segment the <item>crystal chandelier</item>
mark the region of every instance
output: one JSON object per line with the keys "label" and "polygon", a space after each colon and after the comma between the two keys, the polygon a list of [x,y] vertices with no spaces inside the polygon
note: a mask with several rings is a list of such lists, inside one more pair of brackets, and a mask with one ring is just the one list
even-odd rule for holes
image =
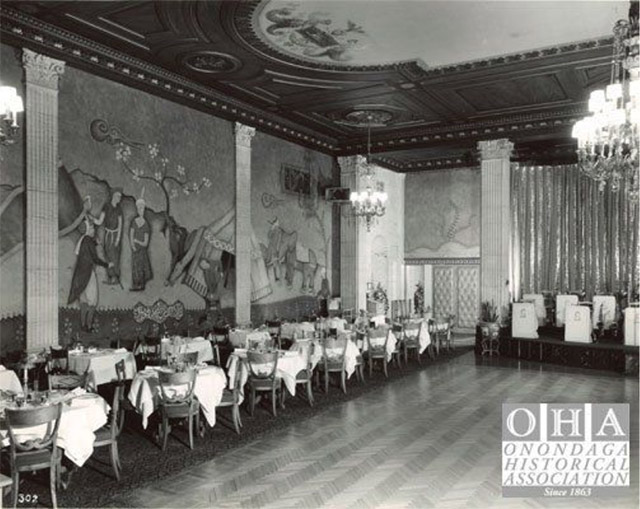
{"label": "crystal chandelier", "polygon": [[598,182],[601,191],[608,182],[614,193],[624,186],[632,199],[638,201],[639,176],[638,161],[640,110],[640,63],[638,51],[638,1],[631,1],[628,20],[619,20],[613,28],[614,38],[611,77],[611,83],[603,90],[596,90],[591,93],[588,105],[591,114],[577,122],[574,126],[572,136],[578,140],[578,160],[582,172],[590,178]]}
{"label": "crystal chandelier", "polygon": [[370,162],[370,155],[371,151],[370,144],[371,116],[368,116],[367,157],[363,162],[362,157],[358,156],[358,167],[360,171],[359,175],[365,186],[364,190],[359,192],[355,191],[350,193],[350,200],[354,216],[363,219],[366,225],[368,231],[370,231],[375,218],[383,216],[386,211],[386,204],[388,197],[387,193],[383,191],[382,183],[374,181],[375,173],[375,165]]}
{"label": "crystal chandelier", "polygon": [[19,129],[17,122],[17,114],[24,111],[22,98],[17,93],[15,87],[4,86],[0,86],[0,145],[9,145],[14,143],[16,135]]}

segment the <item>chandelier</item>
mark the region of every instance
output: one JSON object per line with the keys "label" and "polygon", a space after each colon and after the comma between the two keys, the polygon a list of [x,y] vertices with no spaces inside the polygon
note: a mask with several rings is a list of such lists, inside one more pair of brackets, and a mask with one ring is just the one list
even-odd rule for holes
{"label": "chandelier", "polygon": [[15,87],[4,86],[0,86],[0,145],[9,145],[14,143],[16,135],[19,129],[17,121],[17,114],[24,111],[22,98],[17,93]]}
{"label": "chandelier", "polygon": [[618,20],[613,29],[614,38],[611,75],[611,82],[606,88],[591,92],[588,104],[590,115],[576,122],[571,136],[578,139],[578,161],[582,172],[590,178],[598,182],[601,190],[609,183],[611,190],[617,192],[621,187],[625,187],[631,199],[637,201],[639,183],[638,164],[640,109],[640,63],[638,51],[638,2],[632,0],[628,20]]}
{"label": "chandelier", "polygon": [[381,182],[375,182],[375,165],[370,162],[371,150],[370,134],[371,128],[371,115],[368,119],[367,144],[367,156],[365,160],[360,156],[358,156],[358,166],[360,181],[364,183],[364,190],[359,192],[355,191],[351,192],[350,199],[354,216],[363,219],[366,225],[367,231],[369,231],[376,218],[384,215],[386,211],[386,204],[388,196],[384,190]]}

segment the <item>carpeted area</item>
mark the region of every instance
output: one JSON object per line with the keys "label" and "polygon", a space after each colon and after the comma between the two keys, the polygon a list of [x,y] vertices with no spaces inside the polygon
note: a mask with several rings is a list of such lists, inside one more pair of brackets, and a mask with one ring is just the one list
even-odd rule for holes
{"label": "carpeted area", "polygon": [[[214,428],[207,428],[204,439],[196,439],[195,450],[189,450],[186,431],[177,426],[169,439],[167,450],[163,452],[154,441],[153,434],[156,429],[154,421],[150,421],[147,431],[141,428],[140,417],[135,414],[128,415],[125,429],[119,439],[120,458],[122,465],[122,477],[120,482],[116,481],[109,462],[109,448],[97,449],[87,463],[73,474],[69,489],[58,493],[58,507],[130,507],[127,494],[151,482],[167,478],[183,469],[195,466],[225,452],[272,433],[277,433],[289,426],[319,414],[330,407],[346,402],[421,370],[427,370],[435,364],[445,363],[453,358],[468,352],[473,348],[464,341],[459,341],[452,352],[443,352],[433,361],[424,355],[421,367],[414,359],[401,369],[391,365],[389,372],[389,379],[385,379],[381,371],[375,371],[372,377],[366,376],[366,384],[359,384],[354,376],[349,380],[346,395],[334,384],[328,394],[314,389],[315,404],[312,409],[303,397],[287,398],[285,409],[275,418],[264,408],[258,408],[252,419],[243,408],[241,412],[243,425],[241,436],[226,425],[231,409],[221,409],[217,412],[218,422]],[[33,476],[25,475],[19,493],[36,495],[39,501],[38,506],[51,506],[48,484],[48,471]],[[7,506],[11,503],[8,495],[4,501]]]}

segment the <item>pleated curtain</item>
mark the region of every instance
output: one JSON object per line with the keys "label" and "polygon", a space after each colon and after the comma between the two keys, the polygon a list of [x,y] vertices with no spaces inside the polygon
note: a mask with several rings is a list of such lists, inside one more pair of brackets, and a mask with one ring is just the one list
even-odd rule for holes
{"label": "pleated curtain", "polygon": [[600,191],[598,183],[581,174],[577,165],[555,166],[513,167],[511,176],[512,240],[512,282],[516,300],[524,293],[539,293],[546,290],[559,293],[584,291],[589,299],[596,294],[609,294],[621,291],[638,292],[639,270],[638,247],[639,237],[638,204],[629,199],[624,183],[619,191],[613,192],[608,186]]}

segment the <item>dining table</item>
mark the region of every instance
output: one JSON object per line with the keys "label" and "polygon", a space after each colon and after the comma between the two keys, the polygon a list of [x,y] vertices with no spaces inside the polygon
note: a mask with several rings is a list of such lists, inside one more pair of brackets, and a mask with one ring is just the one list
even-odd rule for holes
{"label": "dining table", "polygon": [[[100,395],[88,392],[81,388],[77,388],[72,391],[59,390],[40,393],[44,399],[35,404],[27,400],[19,406],[14,397],[8,396],[4,393],[0,393],[0,447],[9,447],[8,427],[5,418],[5,409],[10,408],[33,408],[39,405],[49,405],[59,403],[63,403],[56,445],[64,450],[64,455],[77,466],[81,467],[93,453],[96,436],[94,432],[107,423],[110,406]],[[23,427],[19,428],[17,435],[20,441],[25,441],[43,437],[46,432],[47,424],[37,426]]]}
{"label": "dining table", "polygon": [[[137,372],[132,382],[128,397],[129,401],[141,416],[143,428],[147,429],[149,417],[158,409],[160,395],[159,370],[165,370],[172,371],[173,368],[166,366],[147,366],[145,370]],[[216,422],[216,406],[220,404],[227,381],[224,371],[218,366],[201,365],[194,368],[197,372],[194,388],[194,394],[198,401],[209,426],[213,427]],[[180,385],[168,387],[164,385],[166,394],[176,396],[186,391],[186,385]]]}
{"label": "dining table", "polygon": [[296,339],[313,338],[315,334],[315,327],[313,323],[309,322],[304,322],[294,323],[286,322],[281,325],[280,332],[281,338],[293,340]]}
{"label": "dining table", "polygon": [[271,336],[268,330],[264,329],[265,330],[232,329],[229,333],[229,340],[232,346],[239,348],[245,348],[252,343],[263,344],[271,340]]}
{"label": "dining table", "polygon": [[100,385],[117,381],[116,364],[122,360],[125,362],[125,379],[132,379],[136,372],[136,364],[134,354],[124,348],[115,349],[105,348],[107,349],[70,350],[68,356],[68,361],[69,371],[80,374],[88,373],[88,385],[95,387]]}
{"label": "dining table", "polygon": [[161,357],[166,358],[169,356],[177,356],[181,354],[197,352],[197,363],[205,363],[214,359],[213,347],[210,341],[201,336],[192,338],[186,337],[175,336],[172,338],[161,338]]}
{"label": "dining table", "polygon": [[17,375],[13,370],[10,370],[1,365],[0,366],[0,390],[7,391],[14,393],[23,393],[23,388]]}
{"label": "dining table", "polygon": [[[411,318],[404,321],[403,333],[406,339],[415,339],[417,336],[419,347],[419,353],[422,354],[428,347],[431,343],[431,336],[429,332],[428,322],[421,318]],[[409,325],[418,326],[418,328],[408,327],[406,326]]]}

